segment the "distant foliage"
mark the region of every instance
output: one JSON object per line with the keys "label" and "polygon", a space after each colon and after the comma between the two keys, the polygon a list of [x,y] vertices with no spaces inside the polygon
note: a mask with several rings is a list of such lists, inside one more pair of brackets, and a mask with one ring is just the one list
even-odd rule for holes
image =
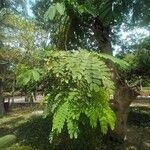
{"label": "distant foliage", "polygon": [[120,55],[123,59],[129,63],[129,66],[125,74],[124,75],[128,82],[131,86],[140,86],[142,82],[142,86],[149,86],[150,84],[150,56],[149,58],[150,52],[150,38],[145,38],[141,43],[133,45],[133,49],[132,47],[133,52],[127,52],[126,54],[122,54]]}

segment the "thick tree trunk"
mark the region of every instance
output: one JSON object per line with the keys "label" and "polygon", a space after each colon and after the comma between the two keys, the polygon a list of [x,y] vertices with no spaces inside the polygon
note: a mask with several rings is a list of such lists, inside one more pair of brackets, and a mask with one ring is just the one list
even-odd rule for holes
{"label": "thick tree trunk", "polygon": [[136,92],[132,89],[128,87],[124,82],[124,84],[120,83],[117,83],[116,88],[117,86],[117,89],[115,93],[114,98],[112,102],[113,107],[116,113],[116,117],[117,117],[116,123],[115,130],[113,131],[111,136],[116,138],[115,139],[115,140],[119,141],[121,141],[119,142],[124,141],[126,133],[126,127],[127,119],[128,115],[129,107],[132,101],[135,100],[136,96],[138,95],[137,92]]}
{"label": "thick tree trunk", "polygon": [[[116,92],[114,96],[114,99],[110,102],[112,102],[113,108],[116,113],[116,117],[117,117],[115,129],[111,134],[111,139],[119,141],[123,141],[126,133],[126,126],[128,111],[129,105],[131,104],[132,100],[134,100],[136,96],[135,92],[127,86],[125,82],[123,83],[121,83],[119,78],[117,74],[116,75],[116,70],[114,66],[111,62],[108,62],[108,64],[112,70],[113,77],[112,77],[115,83],[116,87]],[[93,29],[94,35],[99,45],[100,51],[100,52],[108,54],[112,54],[112,50],[110,41],[109,40],[109,34],[110,30],[109,27],[104,27],[102,23],[100,21],[98,22],[95,21],[94,27]]]}
{"label": "thick tree trunk", "polygon": [[99,47],[101,53],[112,54],[112,50],[110,42],[106,39],[104,41],[103,37],[103,33],[101,32],[96,32],[99,30],[95,30],[94,34],[97,41],[98,41]]}
{"label": "thick tree trunk", "polygon": [[109,34],[110,34],[110,27],[104,27],[102,23],[99,21],[95,21],[95,23],[93,29],[94,35],[98,43],[99,47],[99,52],[109,54],[111,55],[112,53],[112,48],[111,46]]}

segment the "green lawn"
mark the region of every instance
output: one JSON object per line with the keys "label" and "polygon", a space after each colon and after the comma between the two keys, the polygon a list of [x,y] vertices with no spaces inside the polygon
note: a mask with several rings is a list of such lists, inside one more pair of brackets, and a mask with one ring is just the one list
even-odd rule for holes
{"label": "green lawn", "polygon": [[143,90],[147,90],[150,91],[150,87],[143,87]]}
{"label": "green lawn", "polygon": [[[13,111],[9,112],[5,115],[2,117],[0,117],[0,149],[13,150],[30,150],[34,149],[30,146],[29,146],[22,144],[22,143],[17,135],[18,130],[19,130],[22,125],[28,123],[31,119],[33,117],[37,117],[37,116],[33,115],[33,112],[36,111],[30,108],[26,109],[14,109]],[[17,139],[12,142],[11,140],[11,136],[15,136],[16,138]],[[4,145],[4,149],[3,147],[1,149],[1,144],[2,146]],[[6,147],[3,143],[6,142]],[[6,136],[6,140],[5,138]],[[4,137],[4,141],[3,139]]]}
{"label": "green lawn", "polygon": [[[79,137],[79,139],[75,140],[70,140],[67,135],[65,131],[60,137],[56,138],[52,144],[49,143],[49,135],[51,127],[51,117],[45,118],[45,119],[37,113],[32,113],[38,110],[36,109],[26,108],[24,109],[15,109],[4,116],[0,118],[0,149],[5,150],[60,150],[94,150],[94,147],[98,146],[97,150],[108,150],[108,145],[110,144],[109,149],[113,146],[112,150],[122,150],[119,145],[110,143],[109,143],[106,148],[106,144],[102,142],[101,134],[97,129],[93,133],[93,129],[89,129],[87,126],[82,126],[83,133]],[[150,109],[143,110],[136,108],[132,108],[128,120],[128,124],[127,137],[128,141],[125,146],[126,146],[126,150],[134,149],[137,150],[141,147],[141,150],[149,150],[150,147],[149,142],[150,136],[147,134],[150,130]],[[6,146],[5,148],[1,149],[1,144]],[[12,137],[15,136],[15,138]]]}

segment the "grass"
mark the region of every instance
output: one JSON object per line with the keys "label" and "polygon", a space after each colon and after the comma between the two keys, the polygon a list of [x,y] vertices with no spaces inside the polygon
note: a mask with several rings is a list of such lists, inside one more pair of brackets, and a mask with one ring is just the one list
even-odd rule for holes
{"label": "grass", "polygon": [[143,87],[143,90],[147,90],[150,91],[150,87]]}
{"label": "grass", "polygon": [[130,112],[128,116],[128,124],[131,125],[143,127],[150,127],[150,109],[141,107],[136,108],[134,107],[132,108],[130,108]]}
{"label": "grass", "polygon": [[149,150],[150,148],[150,116],[150,108],[148,107],[132,107],[131,109],[130,107],[130,112],[128,116],[128,122],[127,137],[128,141],[127,142],[127,146],[129,150],[131,149],[136,150]]}
{"label": "grass", "polygon": [[[49,135],[51,127],[51,117],[45,118],[45,119],[40,115],[36,115],[31,112],[38,110],[37,109],[31,108],[26,108],[24,109],[14,109],[14,110],[3,117],[0,118],[0,137],[2,137],[6,135],[11,134],[15,135],[17,137],[17,141],[12,146],[5,150],[62,150],[95,150],[93,149],[110,150],[123,150],[120,146],[115,143],[115,145],[110,145],[113,143],[110,143],[107,145],[103,143],[101,139],[102,135],[100,134],[99,130],[95,130],[95,132],[93,132],[93,130],[86,126],[82,126],[82,132],[77,140],[70,140],[65,130],[64,131],[51,145],[49,142]],[[150,110],[148,109],[146,110],[142,108],[132,108],[129,115],[128,120],[128,131],[127,136],[130,142],[128,142],[126,146],[128,147],[126,150],[132,149],[139,150],[148,150],[150,147],[144,145],[144,141],[147,145],[148,142],[149,144],[148,139],[150,139],[146,134],[149,132],[150,128]],[[139,148],[141,144],[141,149],[139,149]],[[145,140],[143,141],[140,140]],[[116,147],[114,148],[111,147]]]}
{"label": "grass", "polygon": [[16,139],[16,136],[14,135],[7,135],[0,138],[0,149],[9,147],[10,146],[14,143],[15,143]]}
{"label": "grass", "polygon": [[[13,136],[17,137],[17,141],[9,147],[5,148],[7,150],[32,150],[32,147],[21,144],[20,139],[21,138],[18,138],[16,133],[18,129],[19,129],[21,125],[27,123],[33,115],[32,112],[36,110],[33,108],[27,108],[25,109],[15,109],[11,112],[8,112],[7,114],[2,117],[0,117],[0,137],[2,140],[4,136],[8,137],[6,136],[10,134]],[[8,141],[10,140],[5,140],[6,142],[10,143],[12,143]],[[6,145],[9,146],[9,144]]]}
{"label": "grass", "polygon": [[[6,128],[10,130],[10,131],[13,130],[23,123],[26,122],[27,122],[27,120],[31,117],[32,113],[33,109],[32,111],[29,107],[28,109],[14,109],[13,112],[9,112],[5,115],[2,117],[0,117],[0,128],[2,129]],[[3,134],[1,130],[0,131],[0,136]]]}

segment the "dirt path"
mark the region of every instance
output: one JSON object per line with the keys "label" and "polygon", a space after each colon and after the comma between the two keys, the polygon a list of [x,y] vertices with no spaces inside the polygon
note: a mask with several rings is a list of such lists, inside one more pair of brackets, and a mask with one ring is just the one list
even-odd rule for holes
{"label": "dirt path", "polygon": [[150,100],[148,99],[143,99],[145,100],[142,99],[140,100],[134,100],[131,104],[130,106],[133,107],[145,107],[150,108]]}

